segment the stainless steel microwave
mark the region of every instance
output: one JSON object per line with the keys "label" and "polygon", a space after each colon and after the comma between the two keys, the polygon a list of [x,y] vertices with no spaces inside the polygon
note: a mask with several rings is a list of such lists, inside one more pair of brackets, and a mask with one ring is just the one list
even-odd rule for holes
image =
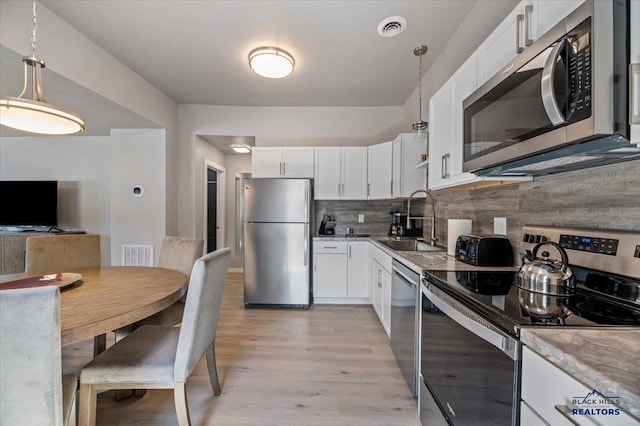
{"label": "stainless steel microwave", "polygon": [[640,158],[640,150],[629,144],[628,104],[629,100],[629,3],[623,0],[588,0],[536,41],[513,61],[480,87],[463,103],[464,111],[463,170],[482,175],[539,175],[585,167],[631,158]]}

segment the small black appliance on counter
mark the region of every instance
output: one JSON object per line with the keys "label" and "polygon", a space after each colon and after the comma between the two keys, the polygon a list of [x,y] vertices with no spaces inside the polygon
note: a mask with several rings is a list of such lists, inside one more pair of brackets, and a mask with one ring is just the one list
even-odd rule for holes
{"label": "small black appliance on counter", "polygon": [[475,235],[460,235],[457,240],[455,251],[455,258],[463,262],[477,266],[483,266],[504,267],[513,266],[514,262],[513,250],[510,242],[507,238],[499,236]]}
{"label": "small black appliance on counter", "polygon": [[423,231],[422,218],[411,218],[411,229],[406,229],[407,219],[407,214],[398,212],[392,212],[393,220],[389,228],[388,235],[400,237],[404,236],[411,237],[420,237],[423,235]]}
{"label": "small black appliance on counter", "polygon": [[318,233],[321,235],[335,235],[335,225],[336,227],[335,217],[331,215],[324,214],[321,223]]}

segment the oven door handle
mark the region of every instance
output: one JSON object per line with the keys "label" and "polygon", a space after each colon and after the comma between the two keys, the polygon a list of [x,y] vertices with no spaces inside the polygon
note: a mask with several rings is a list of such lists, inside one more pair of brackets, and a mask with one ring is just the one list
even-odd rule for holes
{"label": "oven door handle", "polygon": [[555,46],[547,58],[544,66],[541,78],[541,93],[543,105],[549,119],[554,126],[564,123],[565,119],[558,106],[554,91],[554,77],[556,65],[556,59],[565,45],[566,41],[562,39]]}
{"label": "oven door handle", "polygon": [[499,349],[513,360],[519,359],[517,347],[517,341],[513,338],[500,331],[465,306],[441,292],[437,295],[431,290],[434,287],[428,284],[422,289],[431,302],[446,315],[460,325],[489,343]]}

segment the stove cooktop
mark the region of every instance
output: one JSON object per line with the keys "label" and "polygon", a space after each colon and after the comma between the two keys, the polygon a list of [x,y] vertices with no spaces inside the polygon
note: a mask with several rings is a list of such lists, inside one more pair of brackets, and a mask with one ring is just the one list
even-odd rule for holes
{"label": "stove cooktop", "polygon": [[437,272],[423,273],[431,283],[467,305],[487,319],[516,337],[523,327],[567,326],[580,327],[640,327],[640,235],[625,231],[609,231],[572,228],[525,226],[520,251],[521,255],[541,241],[553,241],[559,243],[567,251],[570,266],[576,278],[577,285],[575,295],[550,295],[523,290],[517,286],[517,272],[491,271]]}

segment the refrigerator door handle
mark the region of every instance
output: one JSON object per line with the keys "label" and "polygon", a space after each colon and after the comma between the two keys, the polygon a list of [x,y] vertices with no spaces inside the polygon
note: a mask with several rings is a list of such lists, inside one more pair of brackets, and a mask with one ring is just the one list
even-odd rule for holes
{"label": "refrigerator door handle", "polygon": [[309,251],[309,227],[305,225],[304,232],[304,263],[305,267],[308,263]]}
{"label": "refrigerator door handle", "polygon": [[304,215],[307,220],[309,220],[309,205],[310,201],[309,196],[309,185],[310,185],[309,181],[305,181],[305,196],[304,211]]}

